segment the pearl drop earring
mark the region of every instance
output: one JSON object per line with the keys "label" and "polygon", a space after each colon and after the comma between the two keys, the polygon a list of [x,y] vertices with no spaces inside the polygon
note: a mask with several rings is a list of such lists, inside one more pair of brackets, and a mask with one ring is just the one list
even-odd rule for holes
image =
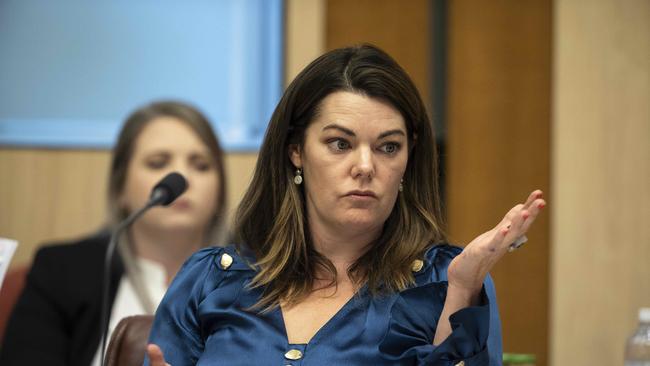
{"label": "pearl drop earring", "polygon": [[301,185],[303,181],[302,172],[300,168],[296,169],[295,175],[293,180],[294,184],[299,185]]}

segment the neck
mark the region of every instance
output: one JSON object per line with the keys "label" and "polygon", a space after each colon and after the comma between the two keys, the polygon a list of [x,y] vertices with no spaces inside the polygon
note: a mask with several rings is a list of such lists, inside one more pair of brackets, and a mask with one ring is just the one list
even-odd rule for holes
{"label": "neck", "polygon": [[204,239],[203,233],[199,230],[162,230],[159,228],[151,228],[147,227],[141,223],[135,223],[129,231],[129,236],[134,247],[136,256],[141,257],[159,263],[164,267],[167,274],[167,282],[169,283],[189,256],[199,249]]}
{"label": "neck", "polygon": [[[336,230],[328,229],[322,225],[310,225],[310,229],[314,245],[315,250],[332,262],[337,271],[337,283],[351,281],[347,274],[348,268],[367,252],[379,236],[381,228],[362,232],[350,233],[346,233]],[[331,279],[325,278],[326,281]]]}

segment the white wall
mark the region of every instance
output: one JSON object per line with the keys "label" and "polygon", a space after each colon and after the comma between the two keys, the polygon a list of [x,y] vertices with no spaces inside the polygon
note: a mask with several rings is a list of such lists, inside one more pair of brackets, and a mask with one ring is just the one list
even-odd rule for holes
{"label": "white wall", "polygon": [[554,42],[552,196],[551,300],[551,341],[552,365],[622,365],[625,338],[635,327],[637,308],[650,305],[650,0],[557,0],[554,11]]}

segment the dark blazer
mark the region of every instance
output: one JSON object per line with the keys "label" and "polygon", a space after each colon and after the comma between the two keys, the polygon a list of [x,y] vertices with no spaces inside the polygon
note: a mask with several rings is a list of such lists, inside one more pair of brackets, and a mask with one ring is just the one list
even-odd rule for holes
{"label": "dark blazer", "polygon": [[[0,350],[0,365],[7,366],[21,365],[76,366],[89,366],[99,346],[100,340],[100,305],[105,253],[109,240],[109,232],[102,232],[96,235],[74,242],[46,246],[38,250],[27,278],[25,287],[13,311],[7,326],[3,344]],[[116,252],[112,265],[111,285],[109,289],[109,302],[112,306],[120,279],[124,272],[122,263]]]}

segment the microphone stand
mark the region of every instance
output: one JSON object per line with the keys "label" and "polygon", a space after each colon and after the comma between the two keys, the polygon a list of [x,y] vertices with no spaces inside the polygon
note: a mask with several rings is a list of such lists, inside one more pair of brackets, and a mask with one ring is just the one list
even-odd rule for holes
{"label": "microphone stand", "polygon": [[123,231],[152,207],[162,204],[165,200],[167,196],[166,192],[154,190],[151,198],[146,205],[130,215],[123,221],[116,226],[111,235],[109,243],[106,249],[104,268],[104,275],[102,283],[101,306],[100,316],[101,336],[101,365],[105,366],[105,356],[108,330],[109,326],[109,293],[110,283],[111,265],[118,241]]}

